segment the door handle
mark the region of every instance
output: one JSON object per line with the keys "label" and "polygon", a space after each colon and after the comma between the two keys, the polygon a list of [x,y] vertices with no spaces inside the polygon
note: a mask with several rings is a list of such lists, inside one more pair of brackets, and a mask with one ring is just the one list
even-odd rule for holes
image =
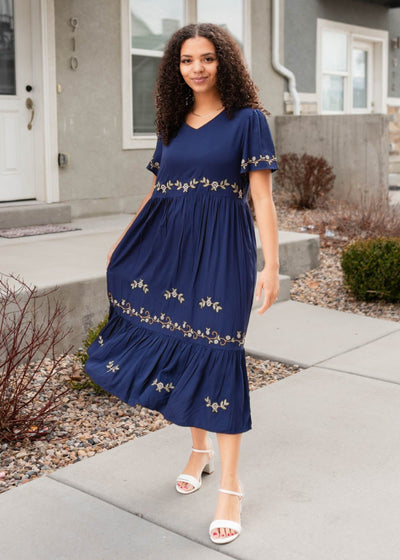
{"label": "door handle", "polygon": [[31,116],[30,122],[28,123],[27,127],[30,131],[32,128],[32,124],[34,117],[35,111],[33,107],[33,103],[32,99],[28,97],[26,100],[25,104],[27,109],[32,111]]}

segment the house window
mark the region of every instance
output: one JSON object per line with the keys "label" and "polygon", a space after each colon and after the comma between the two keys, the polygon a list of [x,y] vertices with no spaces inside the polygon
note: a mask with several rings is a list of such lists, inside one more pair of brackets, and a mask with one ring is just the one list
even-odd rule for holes
{"label": "house window", "polygon": [[388,35],[386,31],[378,30],[323,20],[318,20],[317,87],[317,93],[319,105],[319,112],[327,114],[356,113],[386,112],[384,101],[387,89],[387,71],[386,67]]}
{"label": "house window", "polygon": [[132,125],[134,134],[146,134],[154,132],[154,121],[155,117],[153,95],[154,84],[165,45],[171,35],[184,24],[185,8],[185,0],[130,0],[131,58],[132,84]]}
{"label": "house window", "polygon": [[121,7],[122,44],[123,44],[122,67],[123,122],[124,148],[149,148],[155,145],[155,116],[153,92],[160,62],[166,44],[170,37],[177,29],[190,22],[206,22],[218,24],[227,29],[237,42],[246,55],[248,38],[245,32],[245,9],[248,10],[248,0],[180,0],[122,0]]}

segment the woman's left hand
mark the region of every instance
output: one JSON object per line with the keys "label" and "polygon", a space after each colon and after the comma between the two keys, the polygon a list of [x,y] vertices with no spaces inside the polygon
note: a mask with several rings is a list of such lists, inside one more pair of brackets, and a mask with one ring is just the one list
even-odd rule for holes
{"label": "woman's left hand", "polygon": [[262,314],[276,301],[279,291],[279,275],[278,271],[272,271],[264,268],[259,274],[256,286],[256,301],[260,300],[262,290],[264,290],[264,301],[262,306],[257,311],[258,314]]}

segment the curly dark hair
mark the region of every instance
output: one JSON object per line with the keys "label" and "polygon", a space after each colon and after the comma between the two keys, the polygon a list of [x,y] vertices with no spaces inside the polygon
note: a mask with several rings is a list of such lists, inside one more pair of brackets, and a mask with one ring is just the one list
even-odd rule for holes
{"label": "curly dark hair", "polygon": [[159,69],[155,92],[156,124],[157,133],[162,139],[166,146],[176,134],[184,121],[187,114],[192,108],[194,101],[193,92],[184,80],[180,72],[180,56],[182,44],[188,39],[200,36],[210,40],[214,45],[218,62],[217,77],[217,87],[228,118],[232,118],[233,110],[246,107],[258,108],[268,115],[271,114],[262,107],[257,94],[258,89],[251,78],[248,71],[241,52],[236,42],[227,31],[216,25],[209,23],[189,24],[175,32],[167,43]]}

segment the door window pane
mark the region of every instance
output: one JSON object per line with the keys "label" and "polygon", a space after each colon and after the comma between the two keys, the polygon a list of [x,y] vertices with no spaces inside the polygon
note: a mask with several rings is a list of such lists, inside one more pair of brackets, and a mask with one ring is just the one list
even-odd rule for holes
{"label": "door window pane", "polygon": [[368,61],[368,53],[366,50],[354,48],[352,54],[352,72],[353,94],[353,108],[367,108]]}
{"label": "door window pane", "polygon": [[155,112],[153,94],[154,86],[161,58],[157,57],[151,57],[132,55],[132,62],[133,106],[133,120],[135,133],[154,133]]}
{"label": "door window pane", "polygon": [[131,29],[131,48],[146,49],[159,51],[163,51],[167,41],[174,32],[184,25],[184,0],[130,0]]}
{"label": "door window pane", "polygon": [[15,69],[14,29],[14,19],[13,0],[0,0],[0,94],[5,95],[16,95]]}
{"label": "door window pane", "polygon": [[243,0],[197,0],[197,14],[199,23],[211,23],[219,25],[224,28],[235,38],[242,50],[243,50],[244,31],[243,30],[244,24],[243,9]]}
{"label": "door window pane", "polygon": [[322,111],[344,111],[344,78],[341,76],[324,75],[322,81]]}
{"label": "door window pane", "polygon": [[322,66],[323,72],[347,72],[347,34],[329,30],[324,30],[322,34]]}

